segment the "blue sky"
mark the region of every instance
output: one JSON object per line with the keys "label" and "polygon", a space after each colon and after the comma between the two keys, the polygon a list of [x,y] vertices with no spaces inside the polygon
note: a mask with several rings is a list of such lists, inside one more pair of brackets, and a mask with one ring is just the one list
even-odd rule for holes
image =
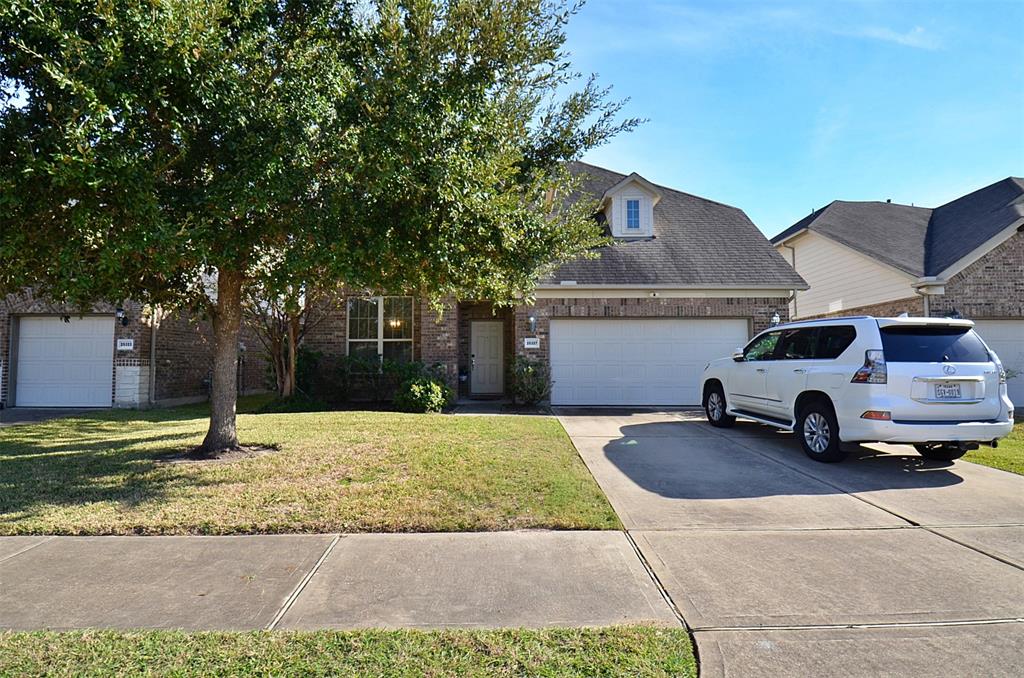
{"label": "blue sky", "polygon": [[834,199],[879,200],[934,206],[1005,177],[1024,175],[1024,1],[904,2],[687,2],[668,0],[591,0],[568,26],[568,50],[578,71],[597,73],[617,98],[631,98],[624,113],[650,120],[639,129],[589,153],[584,160],[622,172],[636,171],[651,181],[741,207],[768,236]]}

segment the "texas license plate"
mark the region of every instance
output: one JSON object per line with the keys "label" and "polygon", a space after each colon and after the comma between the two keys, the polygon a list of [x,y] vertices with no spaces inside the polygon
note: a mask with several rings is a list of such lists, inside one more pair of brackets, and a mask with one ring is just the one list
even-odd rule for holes
{"label": "texas license plate", "polygon": [[935,399],[948,399],[953,400],[962,398],[961,384],[957,383],[941,383],[935,385]]}

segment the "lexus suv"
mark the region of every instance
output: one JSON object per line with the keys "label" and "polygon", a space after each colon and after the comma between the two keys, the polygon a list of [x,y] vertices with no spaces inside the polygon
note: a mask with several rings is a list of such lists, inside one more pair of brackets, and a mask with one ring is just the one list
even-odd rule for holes
{"label": "lexus suv", "polygon": [[836,462],[846,457],[840,443],[886,442],[911,444],[926,458],[951,462],[983,443],[994,446],[1013,428],[1013,405],[1007,395],[1006,374],[995,352],[986,345],[969,320],[901,317],[879,318],[865,316],[794,322],[765,330],[731,356],[706,365],[701,384],[703,405],[709,422],[716,427],[730,427],[738,416],[795,432],[807,456],[823,462]]}

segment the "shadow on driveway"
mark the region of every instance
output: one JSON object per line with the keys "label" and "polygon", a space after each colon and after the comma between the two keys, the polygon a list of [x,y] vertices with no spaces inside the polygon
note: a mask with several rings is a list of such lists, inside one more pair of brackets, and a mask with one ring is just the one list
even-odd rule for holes
{"label": "shadow on driveway", "polygon": [[[619,427],[620,436],[605,443],[603,449],[605,457],[634,483],[647,491],[672,499],[727,499],[795,495],[824,495],[892,489],[938,488],[951,486],[964,482],[953,463],[927,460],[915,454],[891,454],[863,446],[853,447],[845,461],[837,464],[823,464],[806,458],[793,434],[782,434],[762,425],[738,422],[734,429],[712,429],[705,421],[682,420],[631,424]],[[677,435],[666,435],[666,429],[679,431]]]}

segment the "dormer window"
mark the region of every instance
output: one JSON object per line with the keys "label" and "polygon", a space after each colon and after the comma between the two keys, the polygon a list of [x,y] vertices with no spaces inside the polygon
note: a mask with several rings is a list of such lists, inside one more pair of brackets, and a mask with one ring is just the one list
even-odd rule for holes
{"label": "dormer window", "polygon": [[627,199],[626,204],[626,226],[627,230],[634,230],[639,231],[641,227],[640,205],[641,201],[638,199]]}
{"label": "dormer window", "polygon": [[639,239],[654,237],[654,209],[661,199],[661,191],[638,174],[633,173],[608,189],[602,197],[602,208],[605,220],[609,224],[612,238]]}

